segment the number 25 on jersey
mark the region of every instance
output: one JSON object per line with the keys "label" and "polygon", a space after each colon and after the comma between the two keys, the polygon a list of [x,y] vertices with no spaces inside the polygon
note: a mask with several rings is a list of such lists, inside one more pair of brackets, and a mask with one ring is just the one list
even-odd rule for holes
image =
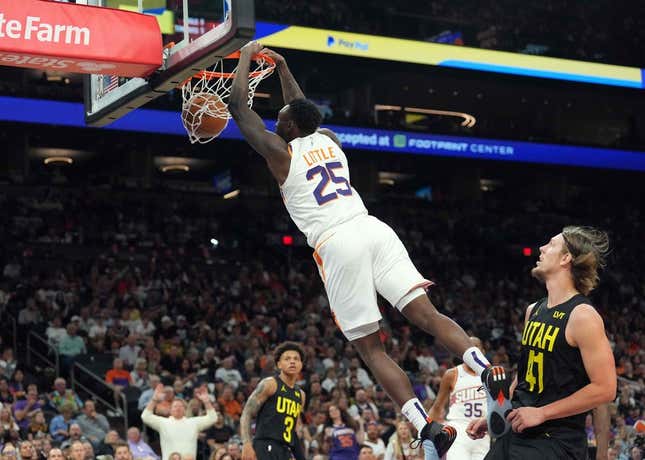
{"label": "number 25 on jersey", "polygon": [[[339,195],[344,196],[349,196],[353,194],[349,182],[346,178],[335,175],[334,170],[343,168],[342,162],[336,161],[332,162],[328,162],[322,165],[318,165],[308,170],[306,176],[308,181],[313,180],[316,176],[320,176],[319,182],[313,193],[318,205],[323,205],[338,198]],[[337,185],[334,191],[327,191],[326,189],[330,181]]]}

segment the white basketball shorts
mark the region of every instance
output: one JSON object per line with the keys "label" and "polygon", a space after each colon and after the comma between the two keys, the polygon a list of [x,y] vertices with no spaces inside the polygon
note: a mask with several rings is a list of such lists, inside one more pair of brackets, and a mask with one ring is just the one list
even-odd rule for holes
{"label": "white basketball shorts", "polygon": [[462,425],[458,423],[448,421],[447,423],[456,428],[458,433],[455,441],[446,454],[446,460],[482,460],[490,450],[490,439],[487,435],[483,439],[474,440],[469,437],[466,432],[467,425]]}
{"label": "white basketball shorts", "polygon": [[354,340],[377,331],[381,316],[377,303],[377,291],[394,307],[407,294],[414,289],[421,288],[425,289],[433,283],[422,276],[412,263],[407,251],[398,237],[390,227],[373,216],[360,215],[324,233],[319,240],[313,255],[328,295],[331,309],[337,325],[349,340]]}

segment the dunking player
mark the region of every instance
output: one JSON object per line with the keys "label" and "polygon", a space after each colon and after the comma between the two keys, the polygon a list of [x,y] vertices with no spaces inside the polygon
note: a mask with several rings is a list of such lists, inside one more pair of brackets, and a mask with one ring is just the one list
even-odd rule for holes
{"label": "dunking player", "polygon": [[429,420],[406,375],[387,355],[379,335],[379,321],[381,317],[377,303],[377,292],[403,313],[411,322],[437,338],[451,351],[459,356],[478,374],[483,374],[482,380],[490,392],[499,398],[500,410],[510,409],[508,398],[509,385],[502,368],[492,368],[478,348],[472,347],[466,334],[454,321],[438,312],[424,291],[432,283],[421,276],[412,263],[404,246],[391,228],[368,213],[359,195],[351,185],[347,159],[335,134],[327,129],[319,129],[321,116],[315,105],[306,99],[281,55],[267,50],[276,60],[286,106],[279,112],[275,133],[267,131],[261,118],[247,106],[250,59],[263,49],[257,42],[250,42],[242,48],[237,74],[232,85],[228,108],[247,142],[265,159],[272,174],[278,182],[288,212],[314,249],[314,257],[327,292],[333,316],[344,335],[355,345],[363,360],[389,395],[419,432],[421,440],[432,440],[440,453],[446,452],[457,434],[454,429]]}
{"label": "dunking player", "polygon": [[[483,416],[486,412],[486,394],[482,388],[480,378],[465,363],[446,371],[441,380],[439,391],[429,414],[432,419],[439,421],[443,420],[443,412],[446,406],[449,406],[447,420],[462,436],[458,436],[452,447],[446,455],[446,460],[482,460],[490,449],[490,440],[488,436],[474,440],[464,435],[470,422]],[[472,344],[482,350],[482,344],[479,338],[471,337]],[[432,458],[430,457],[426,451],[426,459]]]}
{"label": "dunking player", "polygon": [[[585,429],[585,416],[588,411],[614,399],[616,391],[616,376],[614,359],[605,331],[602,319],[586,297],[597,284],[599,267],[603,266],[608,244],[606,233],[587,227],[566,227],[540,249],[540,257],[532,271],[533,276],[545,283],[548,296],[527,307],[515,390],[512,394],[513,409],[507,418],[512,425],[512,431],[497,440],[485,459],[540,459],[585,459],[587,444]],[[472,421],[468,428],[469,435],[474,438],[481,437],[486,430],[486,420]]]}
{"label": "dunking player", "polygon": [[[240,421],[240,428],[243,445],[242,460],[288,460],[294,457],[298,460],[304,460],[305,458],[301,443],[296,434],[296,426],[301,411],[305,403],[305,393],[295,384],[302,369],[304,354],[300,346],[293,342],[284,342],[275,349],[274,358],[280,372],[278,376],[266,378],[260,381],[258,385],[246,403]],[[257,415],[255,437],[251,438],[251,422]]]}

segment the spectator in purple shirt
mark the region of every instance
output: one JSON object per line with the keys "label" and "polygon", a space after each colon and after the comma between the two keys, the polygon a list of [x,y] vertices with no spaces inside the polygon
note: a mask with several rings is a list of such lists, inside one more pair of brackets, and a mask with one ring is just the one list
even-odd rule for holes
{"label": "spectator in purple shirt", "polygon": [[45,403],[44,401],[38,399],[38,390],[36,384],[30,384],[27,388],[27,392],[26,397],[15,402],[12,408],[15,419],[23,433],[28,429],[30,420],[33,415],[44,407]]}
{"label": "spectator in purple shirt", "polygon": [[141,434],[139,429],[135,427],[131,427],[127,433],[128,444],[132,455],[133,460],[159,460],[159,457],[146,442],[142,439]]}

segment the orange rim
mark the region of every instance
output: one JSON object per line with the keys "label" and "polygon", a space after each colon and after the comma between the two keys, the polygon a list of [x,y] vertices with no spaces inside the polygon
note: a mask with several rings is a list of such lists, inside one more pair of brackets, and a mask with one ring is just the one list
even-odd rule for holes
{"label": "orange rim", "polygon": [[[204,78],[211,80],[216,78],[233,79],[236,74],[232,72],[222,72],[203,70],[179,84],[184,87],[186,83],[194,78]],[[261,70],[254,71],[249,73],[249,78],[255,78],[270,73],[275,67],[275,61],[269,56],[263,53],[259,53],[253,57],[257,62],[260,58],[269,64],[269,67]],[[223,58],[225,59],[239,59],[241,52],[238,50]]]}

